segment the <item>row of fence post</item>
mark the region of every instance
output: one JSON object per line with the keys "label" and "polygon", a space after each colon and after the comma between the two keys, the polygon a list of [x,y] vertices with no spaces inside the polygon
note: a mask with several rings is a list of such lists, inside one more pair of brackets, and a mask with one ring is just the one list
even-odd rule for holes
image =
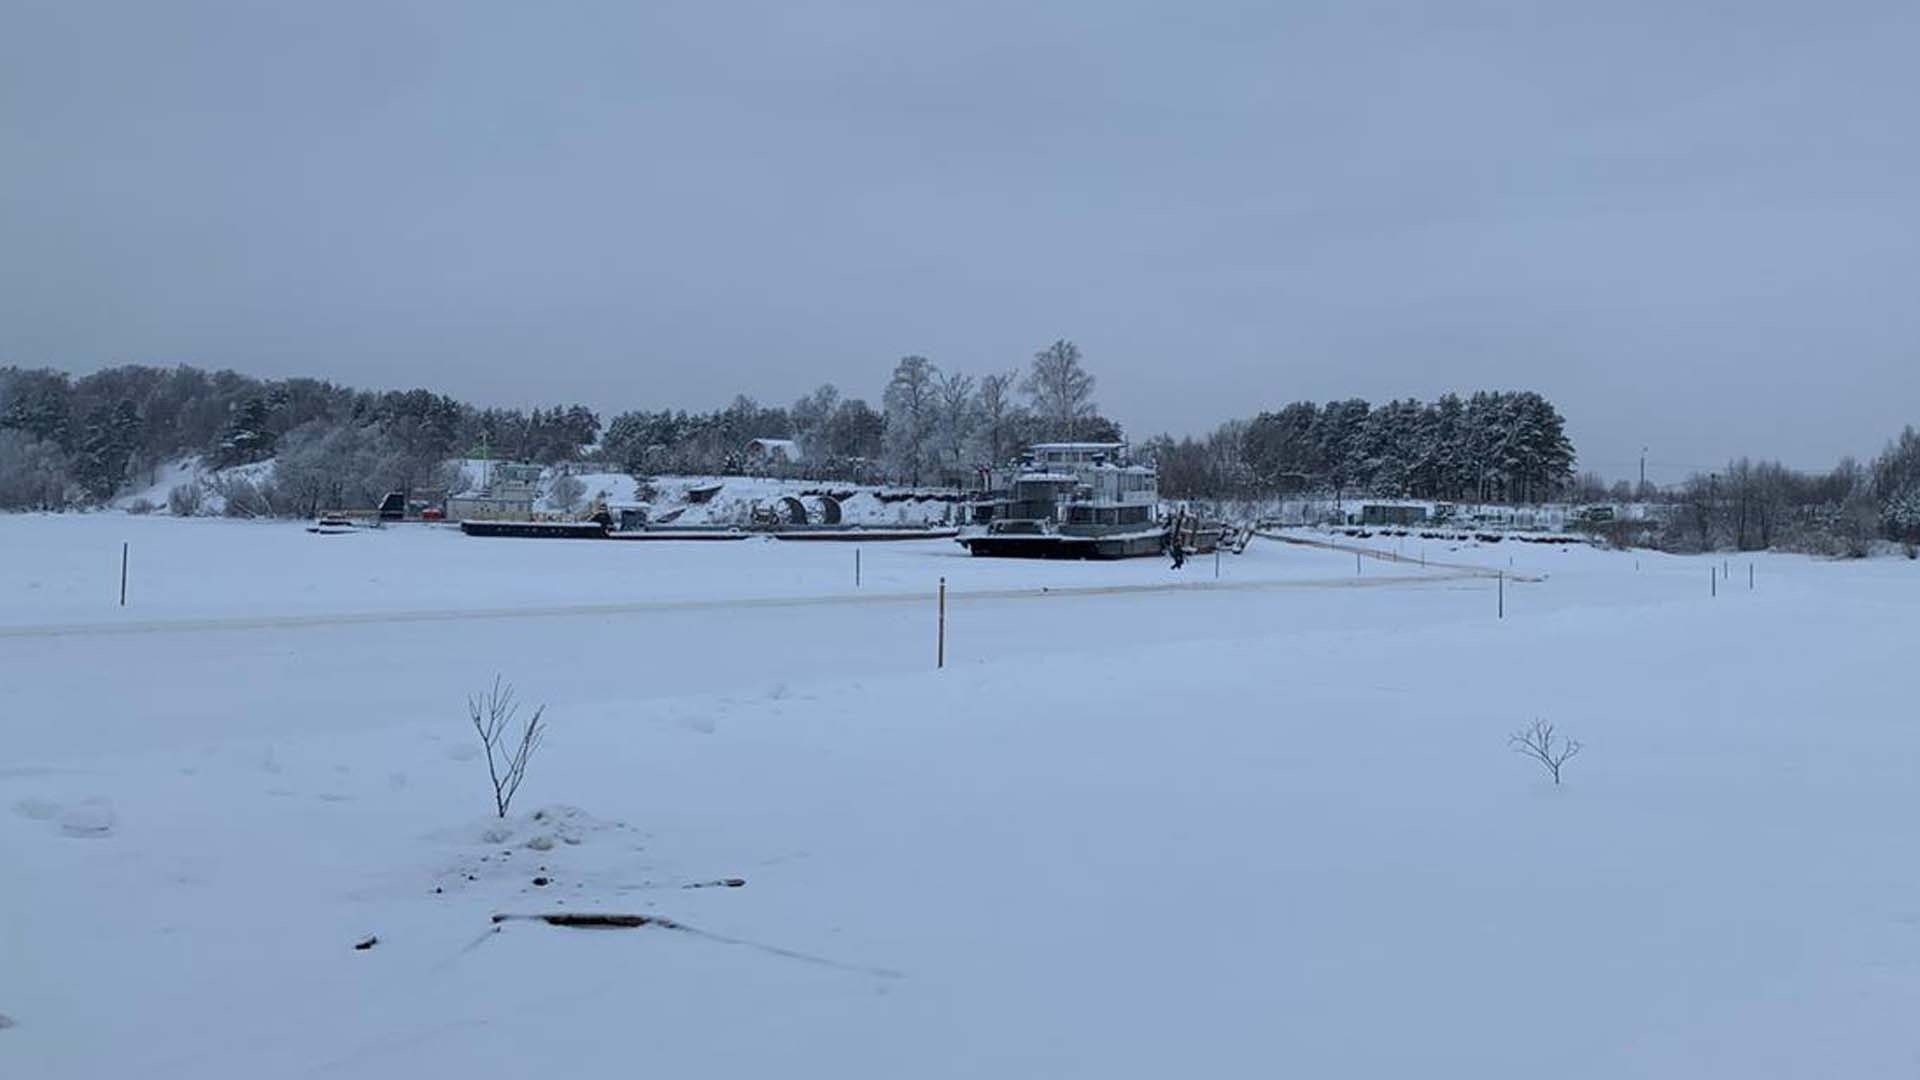
{"label": "row of fence post", "polygon": [[[947,581],[943,576],[938,579],[937,598],[936,668],[944,669]],[[119,583],[119,606],[125,607],[127,602],[130,556],[130,544],[123,541]],[[1710,567],[1710,597],[1717,598],[1719,582],[1729,571],[1729,561],[1724,559],[1721,567]],[[1497,619],[1504,620],[1505,571],[1496,570]],[[856,589],[861,587],[863,578],[861,551],[857,546],[854,551],[854,581]],[[1749,591],[1755,588],[1755,565],[1750,562],[1748,577]],[[1355,550],[1356,576],[1362,573],[1362,552]],[[1214,573],[1216,581],[1220,575],[1220,553],[1216,547]],[[1640,565],[1636,559],[1636,571]],[[1421,560],[1424,567],[1424,552]]]}
{"label": "row of fence post", "polygon": [[[1725,560],[1721,568],[1710,567],[1710,597],[1717,597],[1719,581],[1728,577],[1730,568]],[[1748,582],[1750,591],[1755,590],[1755,563],[1749,562]]]}

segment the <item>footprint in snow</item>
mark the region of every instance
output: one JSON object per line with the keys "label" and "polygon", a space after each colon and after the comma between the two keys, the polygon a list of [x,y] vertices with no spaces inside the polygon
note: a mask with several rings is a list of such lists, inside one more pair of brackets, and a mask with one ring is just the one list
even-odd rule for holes
{"label": "footprint in snow", "polygon": [[17,801],[12,808],[17,815],[30,820],[47,821],[54,819],[60,812],[61,808],[59,803],[41,798],[28,798]]}
{"label": "footprint in snow", "polygon": [[112,834],[117,822],[111,803],[106,799],[95,797],[70,805],[47,799],[31,797],[16,802],[12,807],[16,815],[34,821],[51,822],[61,835],[78,838],[106,837]]}
{"label": "footprint in snow", "polygon": [[717,729],[717,722],[711,716],[690,716],[682,719],[682,725],[693,731],[704,734],[713,734]]}
{"label": "footprint in snow", "polygon": [[103,799],[87,799],[62,811],[58,819],[58,826],[63,835],[79,838],[97,838],[111,836],[116,824],[116,816],[110,803]]}

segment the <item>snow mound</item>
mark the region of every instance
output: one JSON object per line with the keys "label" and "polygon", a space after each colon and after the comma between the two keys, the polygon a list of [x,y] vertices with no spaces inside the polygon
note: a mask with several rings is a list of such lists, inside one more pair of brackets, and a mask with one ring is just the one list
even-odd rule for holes
{"label": "snow mound", "polygon": [[507,828],[510,838],[526,849],[537,851],[550,851],[558,845],[575,846],[583,843],[590,835],[627,828],[623,824],[598,819],[576,806],[554,805],[538,809],[519,819],[515,825]]}
{"label": "snow mound", "polygon": [[90,799],[63,810],[58,817],[58,828],[63,835],[71,837],[91,838],[106,837],[113,833],[116,823],[116,816],[110,803],[103,799]]}
{"label": "snow mound", "polygon": [[[508,888],[520,893],[562,891],[577,895],[609,875],[627,877],[640,844],[632,829],[624,823],[597,818],[577,806],[559,804],[474,825],[442,836],[466,851],[438,875],[435,892],[459,892],[479,888],[493,893]],[[594,837],[622,835],[627,842],[608,846],[597,855],[581,855],[593,848]]]}

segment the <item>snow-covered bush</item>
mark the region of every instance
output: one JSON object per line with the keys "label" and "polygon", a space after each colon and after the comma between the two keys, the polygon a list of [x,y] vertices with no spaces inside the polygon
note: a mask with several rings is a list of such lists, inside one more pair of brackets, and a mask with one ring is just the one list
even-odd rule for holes
{"label": "snow-covered bush", "polygon": [[1920,543],[1920,481],[1908,484],[1892,496],[1882,510],[1882,521],[1889,538],[1911,547]]}
{"label": "snow-covered bush", "polygon": [[0,426],[0,510],[23,509],[58,509],[67,504],[68,487],[66,457],[54,441],[37,439],[25,431]]}
{"label": "snow-covered bush", "polygon": [[213,494],[219,497],[223,504],[225,516],[247,518],[270,517],[274,515],[274,494],[270,480],[257,481],[249,476],[235,472],[217,475],[209,482]]}
{"label": "snow-covered bush", "polygon": [[167,505],[169,513],[177,517],[187,517],[200,515],[204,505],[204,493],[201,485],[197,480],[172,486],[167,495]]}
{"label": "snow-covered bush", "polygon": [[136,515],[145,515],[150,514],[158,508],[157,504],[145,497],[136,497],[128,502],[125,506],[125,513]]}

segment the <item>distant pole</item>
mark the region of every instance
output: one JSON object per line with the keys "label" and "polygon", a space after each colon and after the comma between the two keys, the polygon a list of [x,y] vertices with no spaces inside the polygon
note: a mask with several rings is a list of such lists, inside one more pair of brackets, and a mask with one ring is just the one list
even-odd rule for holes
{"label": "distant pole", "polygon": [[129,547],[128,543],[123,541],[122,560],[120,580],[119,606],[126,607],[128,568],[128,557]]}
{"label": "distant pole", "polygon": [[944,668],[945,613],[946,601],[946,583],[943,576],[939,579],[938,602],[937,659],[937,668]]}
{"label": "distant pole", "polygon": [[859,547],[855,547],[855,580],[856,588],[860,587],[861,583],[861,552]]}
{"label": "distant pole", "polygon": [[1215,557],[1214,562],[1214,578],[1217,580],[1220,576],[1220,551],[1217,543],[1214,552]]}
{"label": "distant pole", "polygon": [[1504,571],[1497,571],[1498,587],[1498,618],[1504,619]]}
{"label": "distant pole", "polygon": [[1356,575],[1360,575],[1362,573],[1361,560],[1361,555],[1359,551],[1355,551],[1356,571]]}
{"label": "distant pole", "polygon": [[1710,596],[1717,597],[1718,569],[1710,566]]}
{"label": "distant pole", "polygon": [[1754,563],[1750,561],[1749,568],[1749,586],[1751,592],[1754,587]]}

